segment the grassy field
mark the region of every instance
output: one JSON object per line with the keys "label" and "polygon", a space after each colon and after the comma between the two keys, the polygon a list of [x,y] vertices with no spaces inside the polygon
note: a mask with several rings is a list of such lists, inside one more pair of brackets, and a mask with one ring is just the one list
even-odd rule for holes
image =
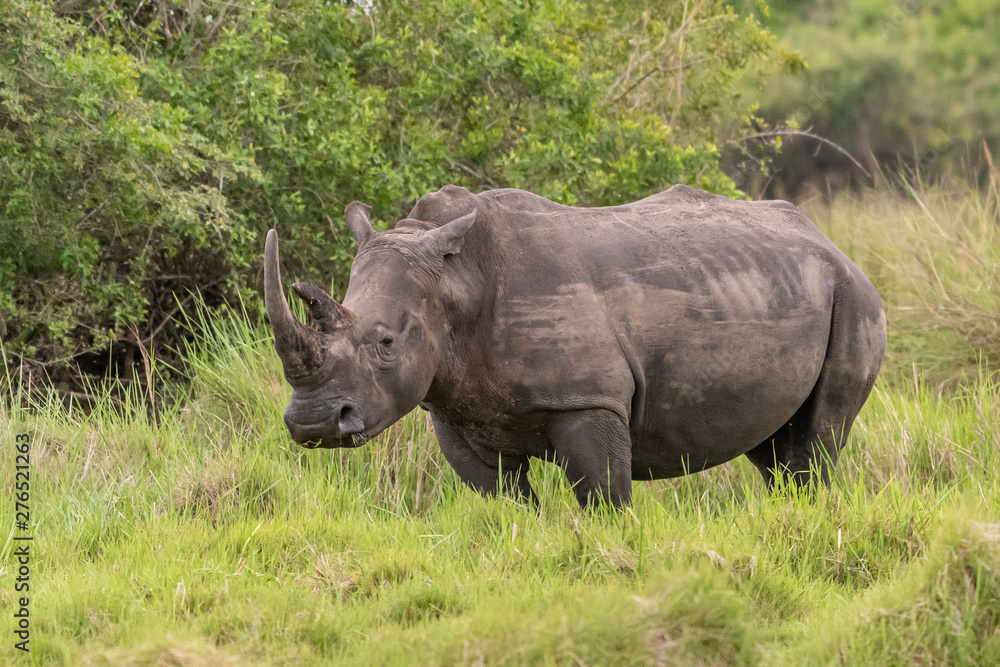
{"label": "grassy field", "polygon": [[[205,337],[188,351],[189,394],[153,420],[139,391],[87,413],[67,409],[56,399],[36,401],[31,409],[0,407],[1,525],[7,528],[0,560],[0,657],[4,662],[77,665],[354,664],[819,665],[1000,664],[1000,383],[990,372],[989,355],[997,350],[998,215],[993,195],[924,188],[900,198],[875,194],[811,211],[822,227],[871,275],[884,296],[891,323],[888,367],[858,421],[830,488],[810,497],[785,488],[769,496],[756,471],[745,459],[681,479],[635,484],[634,507],[623,513],[583,512],[556,466],[536,463],[530,475],[542,501],[538,509],[478,496],[462,487],[438,451],[426,416],[418,410],[361,451],[306,452],[291,443],[280,417],[289,392],[265,331],[234,318],[212,320]],[[14,571],[14,437],[23,431],[32,435],[32,653],[26,658],[13,650]]]}

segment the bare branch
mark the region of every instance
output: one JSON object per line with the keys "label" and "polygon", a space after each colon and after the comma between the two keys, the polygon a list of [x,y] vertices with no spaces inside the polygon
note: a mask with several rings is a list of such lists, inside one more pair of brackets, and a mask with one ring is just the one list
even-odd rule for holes
{"label": "bare branch", "polygon": [[737,138],[728,142],[730,144],[734,144],[756,139],[764,139],[782,136],[797,137],[801,136],[813,139],[831,147],[846,157],[868,178],[872,177],[868,170],[848,151],[834,142],[826,138],[811,132],[805,131],[784,129],[786,130],[773,130],[756,133]]}
{"label": "bare branch", "polygon": [[147,337],[141,340],[137,339],[137,332],[133,331],[136,336],[138,345],[143,348],[150,345],[155,337],[164,329],[167,324],[171,322],[173,318],[190,300],[192,295],[189,295],[175,306],[164,318],[154,331]]}
{"label": "bare branch", "polygon": [[451,166],[459,168],[473,176],[488,184],[493,188],[497,188],[498,186],[493,180],[486,175],[463,164],[458,162],[451,162]]}
{"label": "bare branch", "polygon": [[15,67],[11,68],[18,72],[25,76],[37,85],[45,88],[65,90],[67,87],[46,84],[39,81],[26,71],[20,68]]}
{"label": "bare branch", "polygon": [[665,67],[662,65],[652,69],[642,76],[633,84],[610,103],[610,105],[616,104],[629,94],[633,90],[637,87],[645,80],[652,75],[658,73],[664,73],[676,71],[707,61],[710,58],[703,58],[669,67]]}

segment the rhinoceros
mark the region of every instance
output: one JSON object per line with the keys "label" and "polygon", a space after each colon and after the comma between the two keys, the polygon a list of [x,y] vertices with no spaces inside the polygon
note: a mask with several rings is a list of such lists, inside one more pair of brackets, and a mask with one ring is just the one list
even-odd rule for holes
{"label": "rhinoceros", "polygon": [[277,232],[268,231],[265,253],[265,299],[276,348],[293,391],[284,418],[292,439],[306,447],[356,447],[371,439],[419,405],[429,411],[442,452],[461,480],[483,494],[502,492],[527,500],[537,500],[526,476],[532,457],[561,463],[580,503],[629,504],[633,481],[666,478],[703,470],[745,454],[772,488],[779,476],[799,484],[829,483],[829,473],[878,374],[886,345],[886,321],[880,298],[869,279],[795,205],[779,201],[739,201],[680,185],[637,202],[603,208],[566,207],[526,191],[505,189],[474,193],[452,185],[421,197],[407,217],[385,232],[372,229],[368,205],[354,201],[344,214],[359,247],[342,305],[317,285],[296,282],[292,288],[306,303],[316,327],[306,326],[292,314],[281,286]]}

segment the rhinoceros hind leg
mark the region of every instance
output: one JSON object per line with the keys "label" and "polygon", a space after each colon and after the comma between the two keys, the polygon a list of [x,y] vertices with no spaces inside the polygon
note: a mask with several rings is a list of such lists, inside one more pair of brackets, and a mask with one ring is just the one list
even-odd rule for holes
{"label": "rhinoceros hind leg", "polygon": [[[769,489],[773,490],[779,475],[787,482],[792,482],[800,487],[816,482],[818,477],[825,485],[829,485],[830,473],[849,432],[853,417],[832,425],[824,418],[817,418],[814,402],[811,396],[809,401],[780,429],[768,439],[745,454],[748,459],[757,467]],[[820,430],[823,423],[829,424],[829,430]]]}
{"label": "rhinoceros hind leg", "polygon": [[528,457],[506,456],[497,455],[496,459],[484,460],[468,443],[458,430],[432,414],[432,419],[439,444],[446,459],[464,483],[484,495],[494,495],[499,490],[520,500],[538,505],[538,499],[528,480],[529,462]]}
{"label": "rhinoceros hind leg", "polygon": [[854,303],[854,317],[847,316],[851,311],[846,304],[835,309],[827,352],[820,375],[810,395],[785,425],[769,438],[745,455],[759,470],[770,488],[774,488],[776,471],[786,479],[800,485],[814,483],[816,474],[828,487],[831,470],[845,444],[854,421],[872,389],[884,355],[886,337],[885,318],[877,298],[860,304]]}
{"label": "rhinoceros hind leg", "polygon": [[556,459],[563,467],[581,506],[588,507],[601,502],[607,502],[616,507],[628,506],[631,501],[631,438],[628,427],[619,416],[608,410],[594,409],[559,413],[548,423],[548,436],[556,455]]}

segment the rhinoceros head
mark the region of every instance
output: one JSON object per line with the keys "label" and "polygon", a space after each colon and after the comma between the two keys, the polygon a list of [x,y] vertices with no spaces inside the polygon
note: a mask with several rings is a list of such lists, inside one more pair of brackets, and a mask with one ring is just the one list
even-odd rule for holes
{"label": "rhinoceros head", "polygon": [[348,447],[361,445],[416,407],[429,390],[438,366],[443,315],[438,289],[446,255],[457,254],[475,218],[475,211],[434,229],[378,232],[371,227],[368,206],[355,201],[346,208],[346,219],[360,247],[352,267],[347,295],[342,306],[317,285],[296,282],[292,289],[306,302],[317,328],[304,326],[292,313],[285,298],[280,277],[277,232],[268,232],[265,253],[265,300],[277,350],[293,392],[284,419],[293,440],[308,447]]}

